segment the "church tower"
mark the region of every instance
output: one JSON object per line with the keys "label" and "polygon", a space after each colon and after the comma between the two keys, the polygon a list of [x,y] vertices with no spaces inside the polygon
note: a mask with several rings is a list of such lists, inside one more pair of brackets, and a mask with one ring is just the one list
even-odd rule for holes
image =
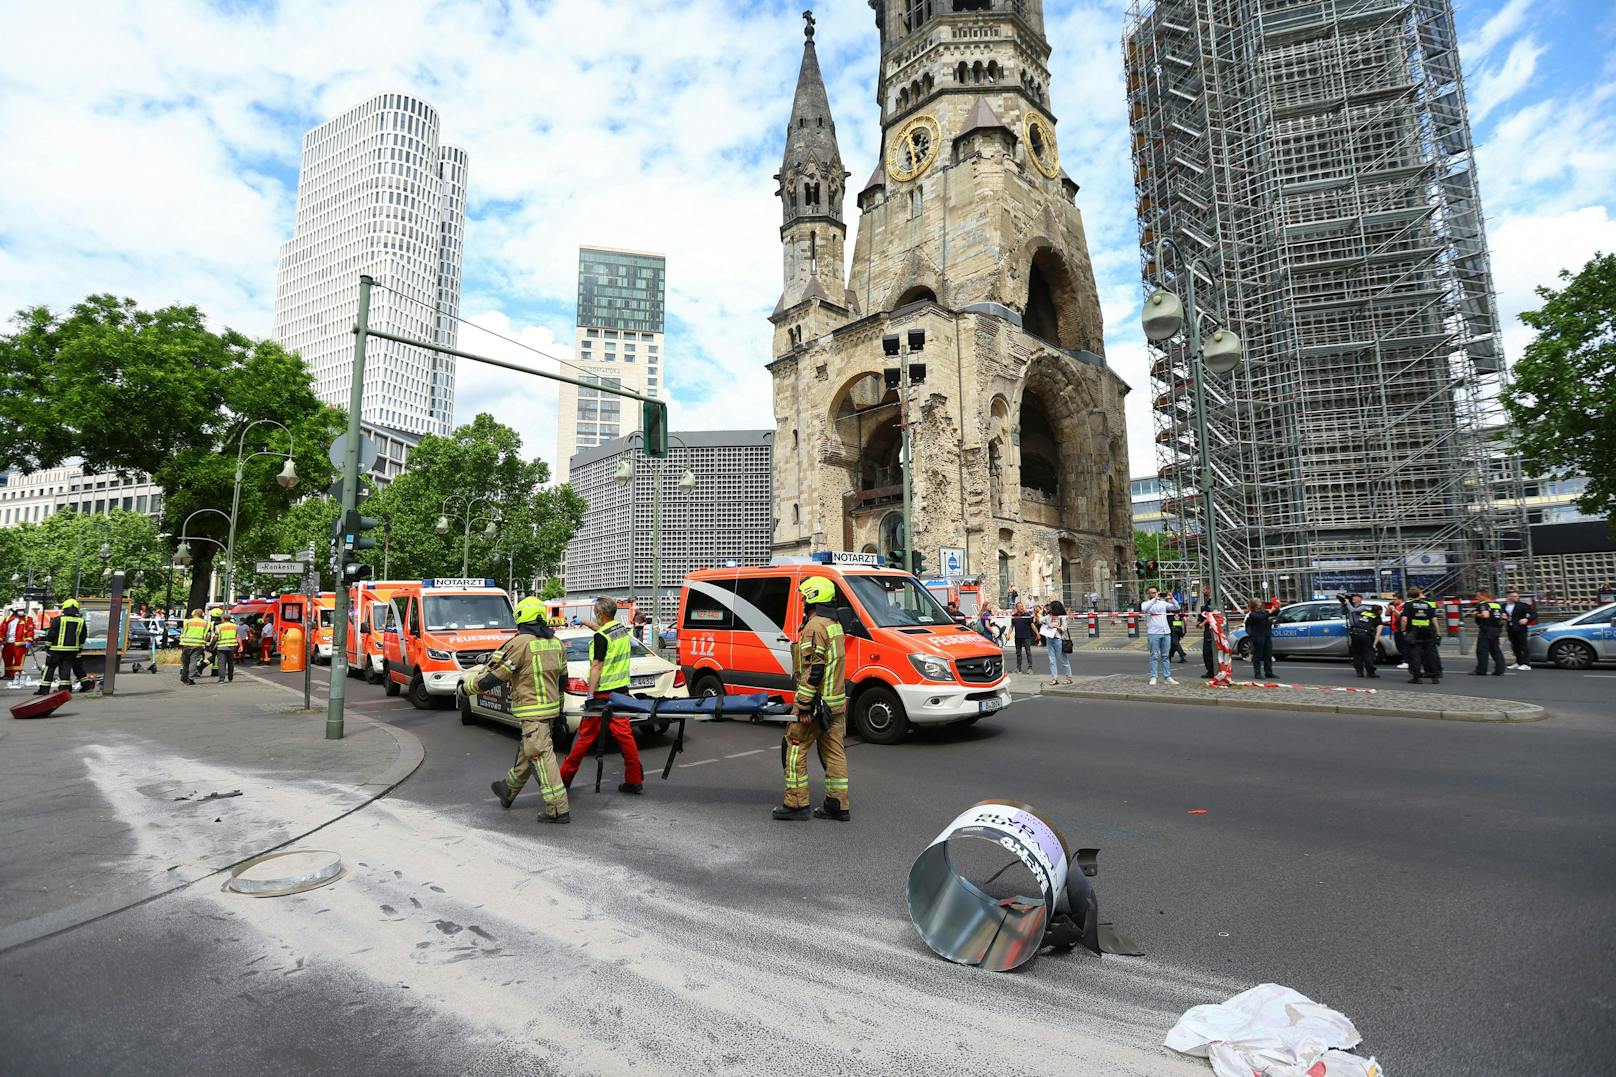
{"label": "church tower", "polygon": [[844,244],[846,231],[843,204],[849,174],[843,167],[830,108],[815,50],[813,15],[805,12],[805,41],[781,170],[775,177],[784,220],[780,232],[784,258],[784,288],[771,320],[776,327],[774,351],[777,355],[845,320],[851,309],[844,277]]}
{"label": "church tower", "polygon": [[[843,176],[813,45],[811,21],[780,181],[785,218],[786,290],[775,312],[776,552],[795,555],[825,548],[887,553],[909,542],[935,571],[943,549],[965,550],[963,575],[980,578],[983,598],[999,605],[1008,591],[1085,606],[1092,590],[1113,601],[1121,563],[1132,561],[1132,525],[1123,412],[1127,387],[1105,363],[1101,315],[1077,197],[1080,187],[1060,165],[1041,0],[870,0],[882,49],[876,90],[882,126],[882,157],[856,197],[860,213],[849,277],[816,255],[842,228],[840,197],[805,206],[801,189],[810,168]],[[909,399],[912,461],[902,460],[901,403],[884,378],[883,335],[924,330],[926,375]],[[902,474],[908,464],[914,506],[906,534],[901,509]]]}

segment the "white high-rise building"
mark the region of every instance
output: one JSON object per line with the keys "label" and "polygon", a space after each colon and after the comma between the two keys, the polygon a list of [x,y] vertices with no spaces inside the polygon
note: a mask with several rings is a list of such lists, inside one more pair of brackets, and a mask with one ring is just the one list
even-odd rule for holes
{"label": "white high-rise building", "polygon": [[[308,132],[303,140],[294,236],[282,247],[275,304],[274,337],[281,345],[299,352],[312,369],[317,396],[344,408],[349,402],[359,275],[368,272],[375,280],[368,320],[373,328],[451,346],[456,342],[465,215],[467,156],[463,150],[440,143],[439,114],[424,100],[403,93],[379,95]],[[372,338],[367,347],[361,418],[365,426],[416,434],[447,434],[452,427],[455,366],[452,358]]]}

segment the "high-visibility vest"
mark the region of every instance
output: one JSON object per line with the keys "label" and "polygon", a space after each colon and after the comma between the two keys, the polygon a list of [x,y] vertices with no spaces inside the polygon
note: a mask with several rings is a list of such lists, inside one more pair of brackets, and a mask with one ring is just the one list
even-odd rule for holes
{"label": "high-visibility vest", "polygon": [[76,652],[82,649],[84,637],[84,618],[64,615],[57,619],[56,642],[50,644],[48,650],[52,652]]}
{"label": "high-visibility vest", "polygon": [[185,620],[180,641],[180,646],[201,646],[205,641],[207,629],[207,620],[200,618],[193,618]]}
{"label": "high-visibility vest", "polygon": [[601,692],[612,691],[629,686],[630,680],[631,638],[628,629],[620,623],[615,622],[604,629],[597,629],[595,635],[603,637],[608,644],[596,690]]}
{"label": "high-visibility vest", "polygon": [[219,645],[233,649],[238,645],[238,626],[233,620],[227,619],[218,623],[217,632],[217,641]]}

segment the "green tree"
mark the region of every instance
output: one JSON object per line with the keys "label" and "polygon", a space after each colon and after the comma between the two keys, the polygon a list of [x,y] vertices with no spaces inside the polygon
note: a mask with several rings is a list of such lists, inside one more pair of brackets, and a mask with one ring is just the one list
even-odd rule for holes
{"label": "green tree", "polygon": [[16,598],[31,579],[36,586],[51,588],[59,600],[73,594],[76,580],[80,596],[104,596],[110,592],[110,571],[119,570],[126,572],[126,593],[132,602],[162,603],[170,574],[167,551],[154,521],[144,514],[119,510],[106,514],[82,514],[67,508],[37,523],[26,523],[0,532],[0,593],[8,599]]}
{"label": "green tree", "polygon": [[538,597],[544,600],[555,600],[565,597],[566,589],[564,581],[558,577],[549,577],[541,588]]}
{"label": "green tree", "polygon": [[288,554],[298,560],[304,560],[311,544],[315,551],[314,563],[320,574],[322,589],[329,590],[335,586],[335,572],[332,562],[332,527],[340,512],[340,503],[334,498],[322,494],[303,498],[282,512],[260,519],[251,530],[237,536],[238,590],[264,594],[277,593],[288,587],[298,588],[299,580],[283,576],[261,576],[251,571],[253,562],[270,559],[272,554]]}
{"label": "green tree", "polygon": [[[284,512],[300,494],[322,489],[334,478],[325,450],[343,426],[343,414],[316,399],[304,361],[271,341],[253,340],[233,330],[211,331],[196,307],[178,306],[143,312],[131,300],[94,294],[62,316],[40,307],[20,311],[12,334],[0,337],[0,464],[29,472],[79,458],[88,471],[148,475],[165,490],[163,528],[176,536],[193,510],[212,509],[190,523],[188,534],[225,542],[238,448],[253,421],[266,418],[286,424],[295,439],[295,462],[302,481],[297,491],[285,491],[273,481],[281,462],[261,456],[245,464],[237,532]],[[191,544],[193,560],[188,606],[202,606],[219,546],[200,540]],[[246,434],[246,451],[291,449],[285,432],[262,424]]]}
{"label": "green tree", "polygon": [[[568,485],[544,489],[550,470],[544,461],[522,459],[520,434],[481,413],[448,437],[426,436],[411,454],[408,469],[360,508],[364,515],[391,520],[390,577],[403,579],[460,574],[465,530],[464,505],[480,498],[472,513],[468,571],[473,575],[490,575],[503,581],[511,573],[521,588],[523,581],[555,575],[566,545],[581,524],[585,503]],[[362,556],[380,575],[383,552],[380,545]],[[446,535],[435,532],[439,516],[449,515]],[[495,520],[492,536],[485,533],[488,521]]]}
{"label": "green tree", "polygon": [[1588,486],[1576,504],[1581,511],[1591,516],[1616,516],[1616,254],[1598,254],[1575,275],[1563,270],[1558,278],[1568,283],[1562,289],[1536,288],[1542,308],[1520,314],[1521,320],[1538,333],[1512,369],[1512,383],[1502,398],[1513,428],[1508,434],[1532,474],[1562,476],[1573,474],[1587,476]]}

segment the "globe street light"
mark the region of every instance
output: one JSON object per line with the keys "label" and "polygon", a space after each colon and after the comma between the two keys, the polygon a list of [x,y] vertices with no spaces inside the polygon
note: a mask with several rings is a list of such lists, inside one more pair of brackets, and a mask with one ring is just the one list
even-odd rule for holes
{"label": "globe street light", "polygon": [[1173,241],[1165,237],[1157,241],[1155,251],[1156,289],[1145,301],[1142,321],[1145,334],[1152,343],[1164,344],[1182,331],[1186,331],[1194,396],[1199,484],[1203,503],[1201,532],[1208,556],[1207,577],[1210,605],[1219,607],[1221,600],[1218,565],[1217,528],[1213,495],[1204,383],[1207,372],[1219,375],[1231,373],[1243,360],[1242,342],[1234,331],[1219,325],[1208,341],[1203,341],[1195,299],[1196,268],[1206,271],[1199,259],[1191,259],[1185,269],[1185,293],[1182,300],[1166,286],[1163,249],[1168,246],[1182,263],[1182,256]]}
{"label": "globe street light", "polygon": [[[661,576],[660,572],[661,536],[661,508],[663,479],[667,462],[666,458],[660,458],[654,470],[653,499],[653,532],[652,607],[650,622],[653,650],[661,654],[661,639],[658,627],[660,612]],[[630,483],[634,476],[634,468],[626,455],[614,473],[614,480],[622,484]],[[634,590],[633,571],[633,493],[630,489],[630,529],[629,586],[631,598]],[[697,486],[697,479],[693,471],[687,467],[677,484],[680,491],[689,492]],[[678,435],[668,434],[669,440],[677,442],[688,454],[688,445]],[[634,431],[626,440],[638,440],[643,451],[643,433]]]}
{"label": "globe street light", "polygon": [[[192,511],[182,523],[173,559],[174,565],[187,566],[192,563],[193,557],[190,543],[197,541],[209,542],[225,550],[225,544],[206,536],[194,536],[187,533],[192,519],[197,515],[210,513],[226,517],[227,522],[232,519],[218,509],[205,508]],[[209,593],[209,600],[212,600],[212,588],[210,580]]]}
{"label": "globe street light", "polygon": [[[467,495],[451,494],[440,506],[440,515],[434,527],[435,533],[441,536],[449,535],[451,518],[464,524],[463,544],[462,578],[469,572],[469,539],[476,506],[481,503],[493,503],[494,495],[480,495],[466,499],[462,510],[451,513],[448,509],[449,503],[464,500]],[[485,537],[493,538],[497,533],[498,512],[492,510],[482,533]]]}
{"label": "globe street light", "polygon": [[[225,547],[226,567],[225,597],[229,603],[234,603],[234,573],[235,569],[234,550],[239,505],[245,462],[258,456],[272,456],[284,458],[284,465],[274,481],[284,489],[291,490],[300,482],[293,459],[295,451],[295,437],[285,425],[275,420],[266,418],[253,421],[241,431],[238,446],[238,457],[234,480],[232,507],[229,516],[228,540]],[[275,426],[287,433],[291,447],[286,453],[266,449],[245,455],[245,443],[249,432],[257,426],[265,424]]]}

